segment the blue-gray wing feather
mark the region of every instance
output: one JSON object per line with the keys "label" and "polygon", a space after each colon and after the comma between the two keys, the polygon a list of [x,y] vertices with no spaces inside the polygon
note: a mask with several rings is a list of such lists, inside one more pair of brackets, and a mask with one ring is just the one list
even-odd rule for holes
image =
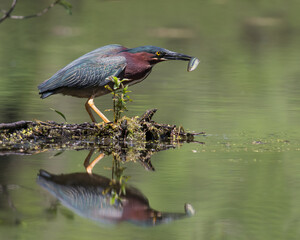
{"label": "blue-gray wing feather", "polygon": [[110,77],[117,76],[125,69],[126,65],[126,58],[122,56],[114,56],[114,54],[125,48],[119,45],[109,45],[97,49],[84,55],[81,57],[75,60],[62,69],[57,72],[50,78],[38,86],[40,93],[46,92],[53,91],[59,88],[65,87],[76,88],[82,88],[104,86],[111,80],[107,79]]}

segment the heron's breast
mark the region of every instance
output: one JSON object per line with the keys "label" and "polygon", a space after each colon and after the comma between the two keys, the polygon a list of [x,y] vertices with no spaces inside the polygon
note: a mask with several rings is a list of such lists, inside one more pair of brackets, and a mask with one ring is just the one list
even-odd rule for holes
{"label": "heron's breast", "polygon": [[125,69],[124,76],[124,78],[135,81],[138,80],[142,80],[146,78],[149,74],[151,71],[152,67],[149,63],[148,61],[143,60],[136,58],[132,55],[130,55],[126,57],[127,65]]}

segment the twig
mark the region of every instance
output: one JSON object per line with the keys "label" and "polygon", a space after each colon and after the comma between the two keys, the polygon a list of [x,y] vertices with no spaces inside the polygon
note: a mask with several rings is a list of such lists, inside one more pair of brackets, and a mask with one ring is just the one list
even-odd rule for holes
{"label": "twig", "polygon": [[27,121],[21,120],[23,121],[20,121],[12,123],[0,123],[0,130],[3,129],[15,129],[26,128],[30,122],[31,121]]}
{"label": "twig", "polygon": [[4,11],[4,15],[0,19],[0,23],[6,19],[8,19],[7,18],[20,20],[21,19],[26,19],[35,17],[39,17],[45,14],[46,13],[57,4],[59,4],[61,0],[57,0],[55,1],[47,7],[40,12],[37,13],[32,15],[23,16],[11,15],[11,14],[15,7],[17,3],[17,0],[13,0],[11,8],[10,8],[7,12],[2,10],[3,13]]}
{"label": "twig", "polygon": [[15,16],[13,15],[9,17],[12,19],[26,19],[35,17],[39,17],[45,14],[46,13],[57,4],[60,0],[57,0],[51,4],[40,12],[32,15],[24,16]]}
{"label": "twig", "polygon": [[17,3],[17,0],[13,0],[11,7],[8,11],[4,13],[5,14],[1,17],[3,18],[0,18],[0,23],[6,19],[9,18],[11,13],[14,9]]}

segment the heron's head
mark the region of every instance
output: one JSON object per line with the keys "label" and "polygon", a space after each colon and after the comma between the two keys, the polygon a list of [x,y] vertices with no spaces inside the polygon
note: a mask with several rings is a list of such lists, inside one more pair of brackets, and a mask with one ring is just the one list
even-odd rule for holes
{"label": "heron's head", "polygon": [[140,46],[142,47],[138,47],[124,50],[124,52],[128,52],[129,53],[134,54],[134,56],[142,58],[152,64],[154,64],[162,61],[173,60],[178,60],[189,61],[192,57],[190,56],[175,52],[162,48],[154,46]]}

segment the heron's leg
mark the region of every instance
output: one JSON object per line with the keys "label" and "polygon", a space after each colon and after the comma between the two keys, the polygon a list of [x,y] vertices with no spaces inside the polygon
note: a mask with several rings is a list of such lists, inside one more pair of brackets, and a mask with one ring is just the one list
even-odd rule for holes
{"label": "heron's leg", "polygon": [[89,100],[89,98],[85,104],[85,107],[93,123],[94,122],[95,124],[96,121],[91,111],[91,109],[88,103]]}
{"label": "heron's leg", "polygon": [[89,153],[85,159],[84,163],[84,167],[87,168],[88,167],[90,163],[90,159],[95,150],[96,149],[91,149]]}
{"label": "heron's leg", "polygon": [[86,166],[86,162],[87,158],[89,160],[93,152],[93,150],[92,150],[87,157],[85,161],[85,167],[88,174],[92,174],[92,171],[93,167],[106,155],[103,153],[99,154],[96,159],[94,159],[90,164],[89,162],[88,166]]}
{"label": "heron's leg", "polygon": [[[87,102],[87,103],[98,115],[99,116],[102,118],[105,123],[109,123],[110,122],[105,116],[94,104],[94,98],[93,96],[89,98]],[[95,122],[95,119],[94,119],[91,117],[93,119],[91,120]],[[91,116],[91,114],[89,115]]]}

